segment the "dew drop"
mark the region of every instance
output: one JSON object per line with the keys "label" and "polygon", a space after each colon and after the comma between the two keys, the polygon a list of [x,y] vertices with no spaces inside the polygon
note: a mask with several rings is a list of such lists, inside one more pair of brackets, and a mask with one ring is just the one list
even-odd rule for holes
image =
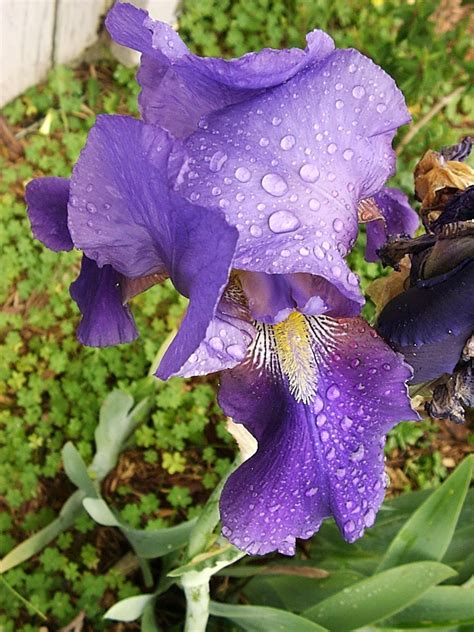
{"label": "dew drop", "polygon": [[365,452],[365,447],[361,444],[360,444],[355,451],[354,450],[350,456],[350,460],[354,462],[358,462],[362,460],[364,456]]}
{"label": "dew drop", "polygon": [[93,184],[89,183],[86,188],[86,190],[89,194],[91,191],[92,193],[93,187],[94,189]]}
{"label": "dew drop", "polygon": [[221,188],[216,186],[212,188],[211,192],[213,196],[217,196],[221,194]]}
{"label": "dew drop", "polygon": [[353,520],[348,520],[344,525],[344,531],[349,534],[354,532],[355,528],[355,524]]}
{"label": "dew drop", "polygon": [[357,85],[353,88],[352,93],[352,95],[357,99],[361,99],[365,94],[365,90],[363,86],[359,85]]}
{"label": "dew drop", "polygon": [[77,196],[73,195],[70,199],[70,203],[73,207],[77,207],[79,203]]}
{"label": "dew drop", "polygon": [[324,430],[320,433],[320,435],[321,439],[324,443],[328,441],[330,436],[328,432]]}
{"label": "dew drop", "polygon": [[209,169],[213,172],[219,172],[226,161],[228,157],[224,152],[220,151],[216,151],[211,158],[209,164]]}
{"label": "dew drop", "polygon": [[296,230],[300,226],[300,222],[298,218],[291,212],[286,210],[282,210],[271,214],[268,221],[270,229],[276,234],[290,232]]}
{"label": "dew drop", "polygon": [[95,205],[91,203],[87,203],[86,208],[88,212],[92,214],[96,213],[97,209]]}
{"label": "dew drop", "polygon": [[316,487],[312,487],[305,492],[305,496],[310,497],[311,497],[317,494],[318,490],[318,488]]}
{"label": "dew drop", "polygon": [[299,171],[300,177],[306,182],[313,183],[317,181],[320,175],[318,168],[313,164],[309,163],[302,166]]}
{"label": "dew drop", "polygon": [[222,529],[222,534],[227,538],[232,536],[233,530],[226,526],[223,526]]}
{"label": "dew drop", "polygon": [[245,349],[240,345],[236,344],[232,344],[232,345],[227,346],[226,351],[230,356],[236,360],[241,360],[245,357],[246,353]]}
{"label": "dew drop", "polygon": [[293,135],[286,135],[281,139],[280,144],[281,148],[286,151],[292,149],[297,141]]}
{"label": "dew drop", "polygon": [[336,83],[335,87],[336,91],[338,91],[342,90],[343,86],[343,84],[339,82],[337,83]]}
{"label": "dew drop", "polygon": [[314,414],[318,414],[324,407],[324,403],[322,399],[322,398],[317,395],[315,395],[313,400],[312,403],[311,409]]}
{"label": "dew drop", "polygon": [[385,104],[381,103],[379,103],[376,107],[377,112],[381,114],[382,113],[387,109]]}
{"label": "dew drop", "polygon": [[332,269],[332,271],[335,277],[337,278],[341,276],[342,271],[340,267],[338,266],[333,266]]}
{"label": "dew drop", "polygon": [[250,234],[255,237],[259,237],[261,236],[263,231],[262,230],[259,225],[252,224],[249,230]]}
{"label": "dew drop", "polygon": [[342,109],[344,105],[344,101],[339,99],[337,101],[336,99],[335,105],[336,109]]}
{"label": "dew drop", "polygon": [[251,172],[245,167],[238,167],[235,172],[235,175],[236,179],[243,183],[245,183],[249,181],[251,177]]}
{"label": "dew drop", "polygon": [[190,199],[191,201],[195,201],[199,200],[200,196],[201,195],[197,192],[195,192],[193,191],[190,195]]}
{"label": "dew drop", "polygon": [[333,227],[336,232],[341,232],[342,230],[344,225],[341,219],[340,218],[336,218],[333,222]]}
{"label": "dew drop", "polygon": [[351,160],[352,159],[354,154],[353,150],[349,149],[346,149],[343,153],[343,158],[347,161]]}
{"label": "dew drop", "polygon": [[366,512],[363,517],[364,523],[366,527],[370,527],[374,524],[376,515],[374,510],[370,507]]}
{"label": "dew drop", "polygon": [[345,468],[337,468],[336,471],[336,477],[340,480],[341,480],[345,477],[346,473],[346,472]]}
{"label": "dew drop", "polygon": [[281,123],[282,119],[279,117],[273,117],[272,120],[272,125],[275,126],[279,126]]}
{"label": "dew drop", "polygon": [[241,202],[245,200],[245,196],[242,192],[238,192],[235,197],[235,199],[239,202]]}
{"label": "dew drop", "polygon": [[314,253],[317,258],[321,260],[324,259],[325,255],[324,251],[317,245],[314,248]]}
{"label": "dew drop", "polygon": [[327,422],[327,418],[325,414],[323,413],[321,413],[317,415],[316,420],[316,424],[318,427],[322,427]]}
{"label": "dew drop", "polygon": [[342,420],[341,425],[344,428],[342,429],[348,430],[352,427],[353,423],[353,421],[349,416],[345,415]]}
{"label": "dew drop", "polygon": [[308,203],[310,210],[315,211],[316,211],[320,209],[320,203],[317,199],[313,198],[311,198]]}
{"label": "dew drop", "polygon": [[351,271],[348,275],[348,282],[350,285],[357,286],[358,284],[358,279],[357,275],[352,272]]}
{"label": "dew drop", "polygon": [[310,250],[309,249],[305,247],[301,247],[299,250],[300,255],[304,256],[308,256],[310,254]]}
{"label": "dew drop", "polygon": [[265,137],[262,137],[259,142],[259,145],[262,147],[267,147],[269,144],[269,139]]}
{"label": "dew drop", "polygon": [[337,145],[334,143],[330,143],[327,148],[327,150],[329,154],[333,154],[336,153],[337,149]]}
{"label": "dew drop", "polygon": [[276,197],[279,197],[283,195],[287,192],[288,188],[286,181],[279,175],[275,173],[269,173],[262,177],[261,185],[263,189],[270,194]]}
{"label": "dew drop", "polygon": [[224,344],[221,338],[220,338],[216,336],[210,339],[209,342],[210,345],[214,350],[219,351],[223,350]]}
{"label": "dew drop", "polygon": [[354,64],[352,63],[350,64],[348,69],[350,73],[354,73],[357,69],[357,66]]}
{"label": "dew drop", "polygon": [[333,401],[339,397],[341,393],[339,389],[336,384],[333,384],[327,389],[326,394],[327,398],[332,401]]}

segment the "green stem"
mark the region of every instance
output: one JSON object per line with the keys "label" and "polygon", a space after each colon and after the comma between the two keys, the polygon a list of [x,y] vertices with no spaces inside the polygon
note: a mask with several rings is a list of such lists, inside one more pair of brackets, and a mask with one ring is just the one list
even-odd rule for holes
{"label": "green stem", "polygon": [[210,594],[209,585],[210,574],[205,572],[188,572],[181,578],[181,582],[186,598],[187,605],[184,632],[205,632],[209,615]]}
{"label": "green stem", "polygon": [[0,575],[0,579],[8,591],[10,592],[19,600],[29,609],[35,612],[43,621],[47,621],[47,616],[37,608],[19,593],[10,585],[2,575]]}

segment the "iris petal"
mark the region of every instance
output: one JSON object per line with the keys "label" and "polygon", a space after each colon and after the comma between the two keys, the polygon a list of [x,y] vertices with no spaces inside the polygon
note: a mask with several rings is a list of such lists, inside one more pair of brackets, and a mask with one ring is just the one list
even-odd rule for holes
{"label": "iris petal", "polygon": [[67,207],[69,196],[69,181],[63,178],[53,177],[37,178],[27,184],[26,191],[26,199],[28,206],[28,214],[34,236],[50,249],[56,251],[68,251],[72,249],[73,245],[67,224]]}
{"label": "iris petal", "polygon": [[275,550],[285,554],[294,554],[295,538],[308,538],[318,529],[323,519],[333,515],[345,539],[352,541],[361,536],[365,527],[371,526],[384,495],[383,443],[386,432],[401,419],[417,419],[410,406],[405,383],[411,373],[398,354],[392,351],[362,319],[306,318],[296,315],[303,320],[310,336],[314,370],[310,378],[306,371],[304,379],[313,381],[314,391],[309,399],[293,389],[290,382],[291,366],[282,363],[281,348],[285,354],[285,345],[300,345],[301,341],[279,341],[280,351],[270,353],[264,362],[258,353],[241,365],[223,374],[219,401],[225,413],[244,425],[257,439],[259,446],[256,454],[240,466],[227,482],[221,498],[221,516],[224,535],[237,546],[251,554],[262,554]]}

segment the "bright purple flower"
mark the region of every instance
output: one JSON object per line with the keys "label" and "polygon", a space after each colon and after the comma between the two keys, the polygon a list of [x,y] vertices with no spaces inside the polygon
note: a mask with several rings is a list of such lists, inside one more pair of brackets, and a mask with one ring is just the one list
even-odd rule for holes
{"label": "bright purple flower", "polygon": [[[308,538],[327,516],[334,516],[346,540],[353,541],[373,522],[384,493],[383,446],[386,431],[401,419],[414,419],[405,387],[411,369],[358,317],[363,300],[356,278],[343,259],[356,239],[358,201],[377,194],[393,170],[394,158],[390,143],[398,126],[409,120],[403,98],[390,77],[357,51],[336,51],[331,39],[319,30],[309,35],[307,51],[264,51],[235,60],[203,59],[191,54],[170,27],[151,21],[144,12],[127,5],[115,5],[106,22],[116,40],[143,51],[139,80],[142,84],[141,105],[145,123],[124,117],[99,117],[71,177],[66,228],[64,203],[66,182],[58,198],[50,178],[30,185],[27,193],[34,233],[47,244],[73,244],[84,252],[83,276],[71,290],[82,311],[89,345],[123,341],[131,318],[125,301],[154,280],[169,275],[177,289],[191,300],[182,326],[156,372],[159,377],[200,375],[223,370],[220,403],[226,413],[247,427],[260,443],[257,452],[230,477],[222,496],[221,510],[224,534],[239,547],[253,554],[277,550],[291,555],[297,537]],[[175,142],[161,127],[184,139]]]}

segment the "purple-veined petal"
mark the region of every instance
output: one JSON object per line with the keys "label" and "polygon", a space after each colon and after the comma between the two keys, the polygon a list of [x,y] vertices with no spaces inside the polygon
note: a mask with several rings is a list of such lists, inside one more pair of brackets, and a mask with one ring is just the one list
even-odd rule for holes
{"label": "purple-veined petal", "polygon": [[67,224],[67,207],[69,195],[69,181],[63,178],[55,177],[36,178],[27,184],[25,195],[28,207],[28,214],[34,236],[50,249],[56,251],[68,251],[72,249],[73,245]]}
{"label": "purple-veined petal", "polygon": [[[225,413],[246,427],[259,443],[256,454],[240,466],[227,482],[221,498],[221,517],[224,535],[237,546],[251,554],[262,554],[275,550],[292,555],[296,537],[307,538],[319,529],[322,520],[332,515],[346,540],[351,542],[362,535],[364,528],[372,525],[384,495],[383,445],[387,431],[401,420],[418,418],[410,406],[405,383],[412,373],[400,356],[390,349],[361,318],[342,320],[296,316],[295,324],[287,330],[288,340],[278,340],[280,335],[270,328],[263,326],[254,343],[254,355],[241,365],[223,374],[219,401]],[[310,341],[313,372],[301,371],[300,380],[313,383],[297,385],[291,374],[295,363],[284,363],[292,343],[300,350],[293,357],[304,366],[308,351],[298,346],[305,335]],[[290,342],[295,328],[306,328],[306,333]]]}
{"label": "purple-veined petal", "polygon": [[128,4],[117,3],[107,15],[106,26],[115,41],[143,53],[138,78],[142,90],[139,101],[143,118],[147,123],[158,124],[179,137],[183,137],[195,130],[201,116],[231,104],[239,102],[266,88],[285,82],[307,65],[318,63],[334,50],[333,40],[325,33],[317,30],[308,34],[306,50],[296,48],[283,50],[265,49],[258,52],[249,53],[237,59],[203,58],[191,53],[175,31],[168,25],[151,19],[146,12]]}
{"label": "purple-veined petal", "polygon": [[385,306],[378,319],[377,329],[381,336],[394,348],[403,353],[407,361],[414,369],[413,383],[420,383],[436,378],[445,373],[451,373],[459,361],[464,344],[474,330],[474,261],[467,260],[448,273],[418,283],[397,296]]}
{"label": "purple-veined petal", "polygon": [[397,127],[408,120],[408,114],[401,94],[390,77],[357,51],[335,51],[318,65],[307,68],[285,83],[258,96],[209,115],[199,130],[184,142],[190,157],[184,164],[176,184],[181,194],[204,205],[217,204],[224,210],[229,222],[237,227],[240,233],[235,267],[245,270],[281,274],[304,272],[328,279],[346,297],[347,315],[354,312],[353,302],[360,304],[360,290],[350,282],[350,272],[343,259],[357,236],[357,201],[374,194],[382,187],[393,168],[393,152],[389,143]]}
{"label": "purple-veined petal", "polygon": [[419,225],[419,218],[417,214],[409,205],[408,197],[401,190],[385,187],[371,198],[380,213],[381,217],[370,221],[366,224],[367,239],[365,259],[370,262],[375,262],[379,260],[377,252],[390,238],[402,235],[408,235],[413,237]]}
{"label": "purple-veined petal", "polygon": [[138,336],[133,317],[128,305],[122,303],[121,276],[109,265],[99,268],[96,263],[87,257],[83,256],[79,277],[70,285],[70,294],[82,313],[82,318],[77,331],[78,338],[81,343],[88,346],[101,347],[131,342]]}
{"label": "purple-veined petal", "polygon": [[69,203],[69,227],[74,243],[101,267],[109,265],[124,276],[134,278],[154,274],[159,276],[168,274],[178,291],[191,300],[179,331],[162,360],[158,373],[163,379],[178,371],[203,340],[228,279],[238,231],[228,225],[218,209],[204,209],[187,202],[168,190],[168,158],[173,141],[164,130],[127,117],[115,116],[101,116],[91,131],[87,144],[74,169],[71,181],[72,194]]}

